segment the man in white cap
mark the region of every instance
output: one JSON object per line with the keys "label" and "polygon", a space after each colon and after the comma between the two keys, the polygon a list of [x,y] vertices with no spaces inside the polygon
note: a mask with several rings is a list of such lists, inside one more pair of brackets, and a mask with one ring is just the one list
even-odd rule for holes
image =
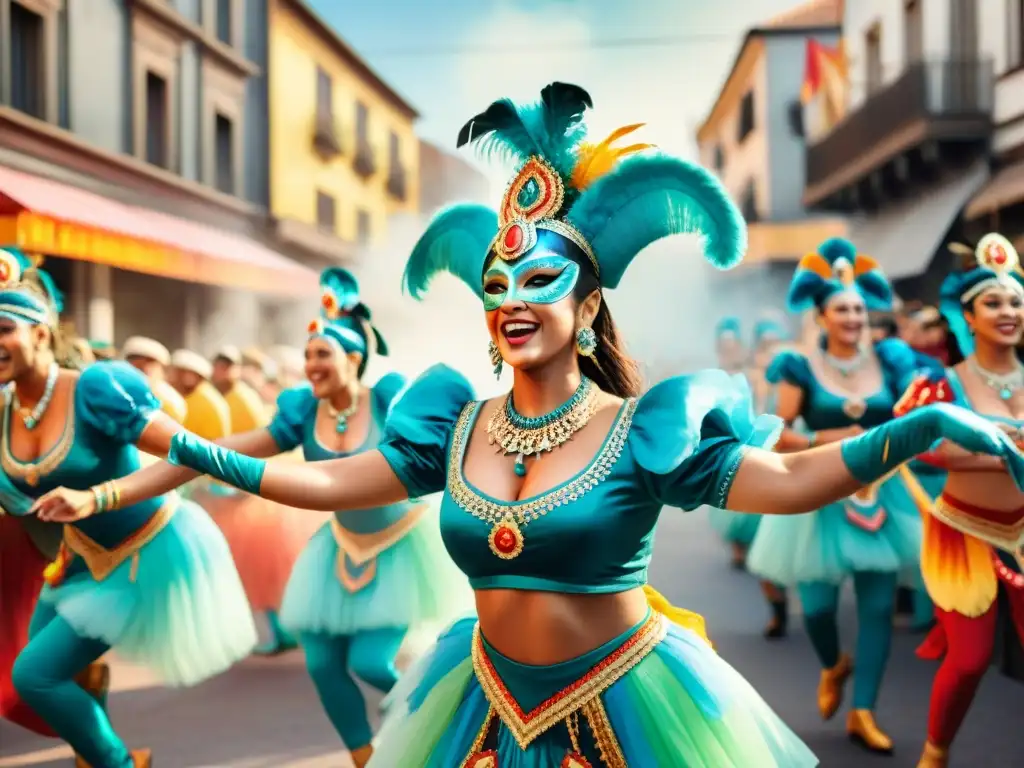
{"label": "man in white cap", "polygon": [[184,425],[186,429],[208,440],[218,440],[230,434],[230,410],[224,398],[211,383],[212,366],[203,356],[190,350],[180,349],[171,354],[170,363],[174,373],[174,385],[184,398],[187,411]]}
{"label": "man in white cap", "polygon": [[242,433],[265,427],[269,422],[270,416],[269,409],[256,391],[241,379],[241,369],[242,355],[236,347],[228,346],[223,348],[213,357],[211,381],[224,398],[229,407],[232,433]]}
{"label": "man in white cap", "polygon": [[127,339],[122,348],[122,353],[125,360],[146,375],[154,394],[161,404],[162,410],[180,423],[184,423],[186,415],[185,399],[166,381],[166,369],[170,362],[170,353],[164,345],[153,339],[140,336],[134,336]]}

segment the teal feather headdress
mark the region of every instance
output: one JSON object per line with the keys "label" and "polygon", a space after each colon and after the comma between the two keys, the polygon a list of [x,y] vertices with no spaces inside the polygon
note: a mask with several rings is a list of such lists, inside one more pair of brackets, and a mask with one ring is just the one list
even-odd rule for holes
{"label": "teal feather headdress", "polygon": [[721,270],[737,265],[746,250],[746,230],[743,218],[715,178],[701,167],[657,152],[649,144],[614,145],[641,125],[625,126],[598,144],[587,143],[583,114],[592,104],[589,94],[578,86],[555,82],[543,89],[539,103],[523,106],[502,98],[466,123],[459,134],[457,146],[473,143],[483,155],[514,161],[518,171],[506,191],[498,212],[477,204],[461,204],[438,212],[412,251],[404,275],[404,287],[416,299],[422,296],[434,275],[443,270],[455,275],[481,297],[483,270],[493,254],[510,261],[521,257],[537,244],[538,231],[549,232],[571,243],[592,266],[602,287],[615,289],[635,256],[650,243],[672,234],[703,234],[705,258]]}
{"label": "teal feather headdress", "polygon": [[741,340],[741,323],[738,317],[732,316],[721,318],[716,325],[715,332],[715,339],[719,340],[725,337],[735,338],[737,341]]}
{"label": "teal feather headdress", "polygon": [[956,243],[950,245],[950,250],[960,255],[973,255],[974,264],[969,268],[951,273],[941,285],[939,308],[956,340],[963,355],[970,355],[974,349],[974,340],[964,316],[964,308],[982,293],[991,287],[1000,286],[1024,295],[1024,278],[1018,253],[1012,244],[1004,237],[995,233],[990,233],[981,238],[973,252],[968,247]]}
{"label": "teal feather headdress", "polygon": [[19,248],[0,248],[0,313],[16,321],[34,324],[55,325],[63,308],[63,296],[48,273],[38,267],[38,263]]}
{"label": "teal feather headdress", "polygon": [[891,287],[886,277],[874,259],[858,252],[853,243],[843,238],[830,238],[817,247],[817,251],[804,256],[799,263],[790,285],[787,297],[787,307],[794,312],[801,312],[814,308],[821,309],[830,297],[839,292],[852,291],[858,294],[864,299],[867,309],[873,311],[886,311],[891,309],[893,299]]}
{"label": "teal feather headdress", "polygon": [[755,324],[753,330],[753,342],[755,346],[767,339],[771,339],[777,341],[788,341],[790,337],[789,331],[782,322],[774,318],[765,317],[758,320]]}
{"label": "teal feather headdress", "polygon": [[370,337],[374,340],[373,351],[383,356],[388,356],[388,347],[381,334],[372,323],[372,313],[360,299],[358,281],[352,273],[341,267],[331,267],[324,270],[320,275],[321,297],[319,317],[310,323],[308,330],[311,336],[323,335],[337,342],[347,352],[358,352],[363,358],[359,373],[365,370],[371,350]]}

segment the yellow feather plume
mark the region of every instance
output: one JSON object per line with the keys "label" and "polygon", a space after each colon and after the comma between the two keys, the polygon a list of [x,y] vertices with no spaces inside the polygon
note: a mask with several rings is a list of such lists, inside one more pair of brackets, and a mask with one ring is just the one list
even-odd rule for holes
{"label": "yellow feather plume", "polygon": [[641,128],[645,124],[641,123],[620,127],[599,144],[581,143],[578,152],[578,158],[571,177],[571,185],[578,190],[583,190],[598,179],[610,172],[621,157],[655,147],[654,145],[641,143],[616,148],[612,146],[619,139]]}

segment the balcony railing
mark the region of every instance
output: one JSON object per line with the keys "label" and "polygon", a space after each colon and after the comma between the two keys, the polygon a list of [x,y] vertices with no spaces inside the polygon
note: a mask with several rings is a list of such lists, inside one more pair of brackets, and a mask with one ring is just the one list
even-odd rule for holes
{"label": "balcony railing", "polygon": [[376,152],[375,147],[364,138],[357,139],[355,154],[353,160],[353,168],[359,175],[365,178],[369,177],[375,174],[377,170]]}
{"label": "balcony railing", "polygon": [[930,140],[957,141],[985,139],[991,134],[994,84],[991,61],[946,61],[921,62],[910,65],[897,80],[867,98],[860,108],[850,114],[828,134],[807,148],[805,203],[812,205],[883,165],[899,154]]}
{"label": "balcony railing", "polygon": [[343,150],[342,129],[335,117],[331,114],[318,114],[314,125],[313,144],[315,150],[323,159],[329,159],[341,154]]}
{"label": "balcony railing", "polygon": [[403,166],[398,163],[394,163],[390,169],[387,180],[387,190],[390,195],[397,200],[404,201],[407,195],[407,175]]}

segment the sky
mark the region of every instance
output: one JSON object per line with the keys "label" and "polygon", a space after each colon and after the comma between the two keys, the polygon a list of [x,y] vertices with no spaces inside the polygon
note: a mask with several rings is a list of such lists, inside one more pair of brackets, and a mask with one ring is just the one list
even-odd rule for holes
{"label": "sky", "polygon": [[[591,134],[600,138],[623,124],[648,123],[636,140],[654,143],[667,152],[691,159],[695,157],[694,132],[707,113],[733,61],[746,29],[802,3],[798,0],[377,0],[357,3],[340,0],[307,0],[369,64],[422,114],[418,127],[419,136],[452,151],[460,125],[499,97],[534,100],[543,86],[555,80],[579,84],[590,92],[596,107],[588,118]],[[503,169],[487,168],[488,176],[500,191],[507,177]]]}

